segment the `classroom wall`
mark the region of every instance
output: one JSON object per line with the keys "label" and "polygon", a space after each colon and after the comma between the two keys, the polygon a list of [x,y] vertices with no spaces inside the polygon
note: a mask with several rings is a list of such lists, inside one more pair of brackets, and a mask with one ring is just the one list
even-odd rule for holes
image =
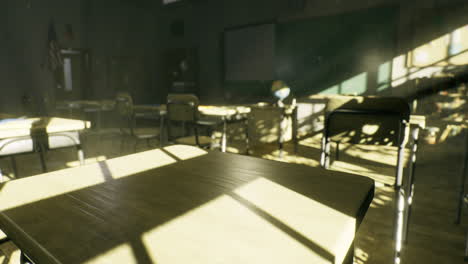
{"label": "classroom wall", "polygon": [[[21,97],[27,95],[35,99],[42,97],[46,94],[53,95],[51,91],[53,87],[52,74],[44,65],[47,52],[47,33],[50,20],[54,19],[57,33],[59,38],[63,38],[65,24],[69,23],[73,25],[73,29],[76,37],[70,45],[81,47],[84,33],[82,11],[82,1],[78,0],[63,1],[59,0],[27,1],[4,0],[0,4],[0,15],[2,22],[0,26],[0,53],[2,59],[0,63],[1,92],[0,101],[0,111],[17,112],[22,111]],[[41,108],[39,111],[45,110]]]}
{"label": "classroom wall", "polygon": [[[200,55],[200,97],[217,101],[221,99],[242,100],[249,97],[259,99],[269,94],[270,82],[266,81],[236,82],[223,82],[222,35],[226,28],[265,22],[277,22],[280,62],[278,66],[278,78],[304,81],[309,78],[306,82],[298,85],[297,90],[301,93],[318,91],[326,86],[310,86],[315,80],[308,77],[308,73],[322,67],[331,68],[326,63],[336,65],[339,57],[335,56],[333,62],[329,62],[317,49],[314,56],[310,54],[313,47],[317,48],[318,44],[326,45],[331,40],[324,37],[321,33],[325,32],[330,23],[337,28],[347,26],[343,17],[348,17],[348,21],[352,20],[358,34],[362,35],[359,41],[364,48],[376,43],[365,43],[372,40],[370,33],[365,31],[371,27],[374,33],[379,31],[380,27],[386,28],[382,30],[383,42],[390,39],[394,45],[397,29],[398,6],[388,6],[372,9],[368,8],[392,2],[388,0],[374,1],[360,1],[365,4],[356,5],[347,1],[336,1],[320,2],[321,9],[317,6],[318,1],[307,1],[303,7],[280,0],[270,1],[263,0],[253,1],[246,0],[236,1],[184,1],[162,8],[166,29],[171,21],[180,18],[184,18],[187,33],[182,37],[174,37],[166,30],[164,37],[166,41],[164,47],[198,46]],[[298,51],[297,47],[288,46],[283,39],[294,36],[289,42],[307,42],[316,44]],[[341,36],[326,33],[338,44],[346,40],[354,29],[350,31],[348,26],[346,31],[341,31]],[[309,67],[304,68],[299,59],[300,52],[307,53],[309,58]],[[354,67],[360,62],[355,60],[352,64],[348,63],[348,69],[342,69],[348,77],[355,73]],[[298,74],[293,75],[284,74],[281,69],[287,63],[293,63],[290,68]],[[353,50],[348,47],[340,51],[340,46],[334,46],[340,56],[345,56]],[[288,26],[293,30],[299,28],[305,32],[298,32],[288,35]],[[382,43],[383,48],[388,54],[389,44]],[[373,46],[373,53],[379,53],[379,47]],[[317,65],[316,59],[322,57],[321,65]],[[374,62],[371,66],[367,61],[366,67],[371,68],[378,62]],[[316,71],[317,75],[324,74],[324,71]],[[389,10],[394,13],[388,16]],[[389,32],[392,36],[384,35]],[[378,16],[384,12],[384,16]],[[361,64],[357,67],[363,68]],[[353,13],[357,13],[350,18]],[[367,16],[362,17],[363,13]],[[394,19],[389,21],[385,19]]]}
{"label": "classroom wall", "polygon": [[[155,40],[156,34],[155,7],[159,7],[153,1],[141,0],[137,1],[123,0],[118,1],[106,0],[99,1],[85,0],[60,0],[26,1],[5,0],[0,3],[0,76],[1,83],[0,111],[22,112],[26,110],[22,103],[22,97],[28,95],[37,101],[33,110],[39,113],[45,112],[42,100],[47,97],[53,104],[55,84],[52,73],[45,65],[47,54],[47,43],[49,22],[53,19],[59,42],[63,48],[67,47],[89,49],[91,53],[91,82],[86,92],[88,99],[103,99],[112,98],[117,90],[125,90],[135,95],[135,102],[151,103],[155,96],[155,57],[158,49]],[[65,24],[71,24],[74,32],[74,40],[68,43],[65,38]]]}
{"label": "classroom wall", "polygon": [[105,99],[113,98],[117,92],[122,91],[128,92],[133,95],[135,103],[151,103],[154,99],[157,87],[155,83],[157,72],[155,68],[157,59],[155,57],[158,50],[158,44],[155,33],[157,26],[155,19],[155,9],[158,5],[151,1],[141,0],[137,1],[125,0],[118,1],[112,0],[103,0],[99,1],[88,1],[86,9],[86,18],[87,38],[85,46],[91,50],[92,54],[91,65],[92,69],[90,98]]}
{"label": "classroom wall", "polygon": [[[292,47],[284,47],[284,39],[280,39],[281,68],[278,69],[278,78],[290,79],[300,95],[312,94],[326,90],[332,93],[339,91],[350,93],[363,91],[369,94],[374,94],[388,87],[391,70],[391,62],[393,58],[429,40],[440,32],[455,28],[455,20],[466,20],[465,16],[458,15],[457,8],[467,5],[463,1],[457,0],[402,1],[394,0],[366,1],[357,0],[351,1],[306,1],[304,9],[288,6],[287,1],[246,1],[222,1],[201,0],[197,1],[184,1],[162,8],[163,34],[165,41],[164,48],[177,46],[181,47],[195,45],[200,49],[200,68],[199,75],[201,97],[215,101],[222,99],[245,101],[242,97],[263,96],[268,94],[270,82],[259,82],[227,83],[223,81],[221,36],[224,28],[271,21],[278,21],[280,37],[288,34],[288,26],[299,28],[307,33],[290,40],[292,42],[307,42],[316,49],[306,50],[304,46],[302,52],[310,58],[308,67],[304,68],[299,59],[300,52]],[[167,29],[170,22],[179,18],[185,18],[186,34],[182,37],[173,37]],[[281,69],[290,66],[295,74],[285,74]],[[333,28],[336,32],[327,32],[328,27]],[[365,82],[367,87],[357,87]],[[349,39],[352,45],[345,45]],[[453,10],[448,12],[442,10]]]}
{"label": "classroom wall", "polygon": [[[265,21],[270,21],[276,18],[280,12],[279,1],[260,0],[254,1],[245,0],[233,1],[200,0],[198,1],[185,1],[161,7],[161,14],[160,21],[161,30],[158,34],[158,39],[162,39],[162,53],[165,49],[174,48],[182,48],[197,47],[199,54],[199,94],[202,100],[217,101],[224,98],[224,92],[222,70],[222,46],[221,39],[224,28],[229,27]],[[175,36],[169,31],[171,22],[178,19],[183,19],[185,23],[185,32],[184,36]]]}
{"label": "classroom wall", "polygon": [[[0,93],[0,111],[21,111],[21,96],[29,95],[35,98],[53,97],[54,84],[51,73],[44,65],[47,49],[47,33],[49,22],[53,17],[60,43],[64,41],[65,24],[72,24],[75,39],[67,45],[76,48],[89,48],[92,55],[92,71],[89,97],[93,99],[112,98],[117,90],[125,90],[133,94],[137,103],[147,103],[164,102],[168,89],[163,81],[166,73],[163,58],[166,49],[197,47],[199,63],[198,75],[200,96],[204,102],[218,102],[224,99],[243,100],[242,96],[263,96],[268,94],[270,82],[228,83],[223,82],[222,55],[222,32],[226,28],[262,22],[278,21],[280,34],[288,33],[288,25],[296,27],[308,27],[309,41],[315,45],[328,43],[326,37],[315,42],[315,36],[332,24],[342,32],[328,36],[335,39],[333,50],[311,55],[310,72],[319,69],[315,75],[321,77],[318,81],[307,74],[303,68],[296,71],[297,76],[284,74],[278,68],[278,77],[304,82],[296,85],[300,94],[315,93],[323,89],[333,88],[334,83],[341,84],[356,75],[358,81],[363,79],[359,74],[380,65],[392,56],[397,56],[457,27],[468,23],[466,13],[467,2],[463,0],[374,0],[349,0],[325,1],[307,0],[303,7],[296,1],[274,0],[240,0],[236,1],[204,0],[185,0],[164,7],[160,1],[138,0],[101,1],[77,0],[62,1],[58,0],[26,1],[5,0],[0,3]],[[344,38],[340,22],[353,17],[361,17],[362,26],[346,29],[351,32],[357,31],[352,44],[361,51],[350,60],[344,58],[352,52],[349,46],[340,47],[340,37]],[[296,69],[301,65],[297,63],[298,51],[287,47],[280,51],[281,58],[293,62]],[[171,22],[182,18],[185,23],[185,35],[175,37],[170,30]],[[371,77],[366,77],[368,83],[373,82],[374,86],[365,89],[368,93],[374,93],[380,89],[378,72],[372,72]],[[331,52],[336,49],[334,60],[326,60]],[[374,38],[374,33],[383,28],[379,38]],[[327,74],[335,70],[336,76]],[[320,85],[309,85],[317,81]],[[297,40],[305,40],[303,35]],[[349,82],[343,85],[349,87]]]}

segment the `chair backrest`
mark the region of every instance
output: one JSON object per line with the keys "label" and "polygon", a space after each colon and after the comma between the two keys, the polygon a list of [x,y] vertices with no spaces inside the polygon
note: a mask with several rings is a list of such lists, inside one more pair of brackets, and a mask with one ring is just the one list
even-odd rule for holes
{"label": "chair backrest", "polygon": [[251,106],[251,110],[248,116],[248,126],[249,144],[253,146],[259,143],[268,143],[279,142],[280,137],[283,131],[281,126],[283,121],[284,121],[283,117],[284,109],[279,107],[273,106],[261,106],[255,105]]}
{"label": "chair backrest", "polygon": [[167,98],[167,118],[169,121],[184,122],[193,122],[197,121],[198,117],[198,113],[199,99],[195,95],[191,94],[169,94]]}
{"label": "chair backrest", "polygon": [[131,95],[127,93],[122,93],[124,92],[120,93],[117,93],[116,98],[115,108],[120,115],[123,116],[128,116],[132,114],[133,114],[133,101]]}
{"label": "chair backrest", "polygon": [[404,99],[393,97],[374,97],[352,96],[333,96],[328,99],[325,115],[325,133],[332,141],[353,143],[354,144],[389,145],[397,146],[403,139],[404,130],[401,124],[405,121],[409,121],[410,113],[410,106]]}
{"label": "chair backrest", "polygon": [[121,92],[122,93],[117,93],[115,100],[115,109],[119,117],[119,125],[121,129],[128,128],[130,129],[131,134],[133,134],[134,123],[134,119],[133,102],[131,95],[127,93]]}

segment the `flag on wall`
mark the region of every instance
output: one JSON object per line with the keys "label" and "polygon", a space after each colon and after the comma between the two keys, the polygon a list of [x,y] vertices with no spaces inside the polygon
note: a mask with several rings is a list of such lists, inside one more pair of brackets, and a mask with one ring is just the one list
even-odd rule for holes
{"label": "flag on wall", "polygon": [[60,49],[55,28],[54,22],[55,21],[51,20],[48,30],[48,49],[47,64],[48,68],[52,71],[54,71],[57,69],[62,67],[63,63],[62,57],[60,53]]}

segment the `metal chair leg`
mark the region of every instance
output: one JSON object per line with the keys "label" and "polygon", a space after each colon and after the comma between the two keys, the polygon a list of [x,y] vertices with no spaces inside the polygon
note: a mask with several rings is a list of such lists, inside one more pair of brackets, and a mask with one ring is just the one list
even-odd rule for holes
{"label": "metal chair leg", "polygon": [[405,205],[405,194],[404,189],[400,187],[396,187],[396,193],[395,191],[396,199],[396,208],[394,226],[394,264],[399,264],[401,260],[401,256],[403,232],[404,217]]}
{"label": "metal chair leg", "polygon": [[456,224],[460,224],[463,207],[465,192],[465,187],[466,179],[468,172],[468,142],[468,129],[465,129],[465,151],[463,156],[464,160],[463,164],[461,165],[463,166],[461,175],[460,180],[459,194],[458,203],[457,213],[455,222]]}
{"label": "metal chair leg", "polygon": [[246,155],[249,155],[250,153],[250,146],[249,135],[248,118],[246,118],[245,123],[245,131],[246,143],[245,141],[246,145]]}
{"label": "metal chair leg", "polygon": [[160,118],[160,140],[159,144],[160,142],[160,147],[163,147],[164,145],[164,116],[161,115]]}
{"label": "metal chair leg", "polygon": [[464,262],[468,262],[468,229],[467,229],[465,237],[465,247],[464,258]]}
{"label": "metal chair leg", "polygon": [[396,204],[395,208],[394,233],[394,263],[399,264],[401,260],[401,254],[403,239],[405,218],[406,198],[405,190],[402,186],[403,182],[403,172],[404,150],[404,141],[401,135],[398,146],[397,161],[396,167],[395,192],[396,198],[395,200]]}
{"label": "metal chair leg", "polygon": [[221,148],[221,152],[226,152],[227,142],[227,122],[225,118],[223,118],[223,128],[222,137]]}
{"label": "metal chair leg", "polygon": [[412,140],[413,142],[411,150],[410,161],[411,163],[409,169],[409,176],[406,193],[407,192],[406,204],[407,202],[407,210],[405,215],[404,224],[404,229],[403,242],[407,243],[408,232],[409,228],[409,221],[410,223],[412,204],[414,195],[415,185],[415,180],[416,160],[416,156],[418,149],[419,126],[412,130]]}
{"label": "metal chair leg", "polygon": [[338,142],[336,142],[336,147],[335,152],[336,150],[335,156],[335,160],[339,160],[339,147],[340,143]]}
{"label": "metal chair leg", "polygon": [[321,151],[320,164],[324,169],[325,167],[325,145],[326,139],[324,135],[321,140]]}
{"label": "metal chair leg", "polygon": [[33,264],[33,262],[22,252],[21,251],[20,262],[22,264]]}
{"label": "metal chair leg", "polygon": [[403,143],[402,141],[398,147],[397,162],[396,169],[395,186],[401,187],[403,183],[403,179],[404,157],[404,151],[405,149],[403,145]]}
{"label": "metal chair leg", "polygon": [[330,143],[328,139],[329,138],[323,137],[322,140],[322,145],[321,162],[321,166],[326,169],[329,169],[330,163]]}
{"label": "metal chair leg", "polygon": [[398,146],[397,161],[396,168],[395,187],[401,187],[403,183],[403,176],[404,158],[405,142],[404,137],[404,133],[406,130],[407,124],[407,122],[400,123],[399,139]]}

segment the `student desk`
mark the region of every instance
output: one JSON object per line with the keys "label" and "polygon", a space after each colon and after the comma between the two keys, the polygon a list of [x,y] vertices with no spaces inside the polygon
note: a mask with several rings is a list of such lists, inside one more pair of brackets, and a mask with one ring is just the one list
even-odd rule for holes
{"label": "student desk", "polygon": [[68,118],[73,118],[74,114],[74,111],[81,112],[88,114],[94,114],[96,119],[95,126],[98,131],[101,127],[102,116],[103,112],[108,112],[112,111],[115,107],[115,100],[77,100],[75,101],[66,101],[58,102],[56,106],[56,110],[61,111],[66,111],[68,114]]}
{"label": "student desk", "polygon": [[[248,113],[250,112],[250,108],[246,106],[236,105],[200,105],[198,108],[200,115],[207,118],[213,118],[221,120],[223,125],[222,129],[221,146],[221,151],[224,152],[226,151],[227,143],[227,124],[234,122],[246,122]],[[135,105],[134,108],[135,114],[137,118],[152,118],[156,117],[161,118],[160,120],[161,131],[163,128],[163,120],[167,113],[166,105],[162,104],[163,105]]]}
{"label": "student desk", "polygon": [[175,145],[163,148],[147,151],[74,168],[57,171],[12,181],[0,185],[0,228],[34,263],[157,263],[161,264],[184,263],[297,263],[342,263],[346,257],[347,264],[352,254],[355,234],[373,198],[375,182],[364,177],[316,168],[214,151],[206,151],[192,146]]}
{"label": "student desk", "polygon": [[[43,152],[49,149],[53,149],[65,147],[76,147],[78,151],[78,158],[83,165],[84,157],[81,147],[79,132],[90,127],[90,122],[79,120],[50,117],[39,117],[35,118],[16,118],[0,120],[0,157],[13,156],[18,154],[34,152],[39,152],[43,171],[46,171],[45,160],[44,162]],[[0,177],[2,175],[0,171]],[[14,165],[15,170],[16,166]]]}

